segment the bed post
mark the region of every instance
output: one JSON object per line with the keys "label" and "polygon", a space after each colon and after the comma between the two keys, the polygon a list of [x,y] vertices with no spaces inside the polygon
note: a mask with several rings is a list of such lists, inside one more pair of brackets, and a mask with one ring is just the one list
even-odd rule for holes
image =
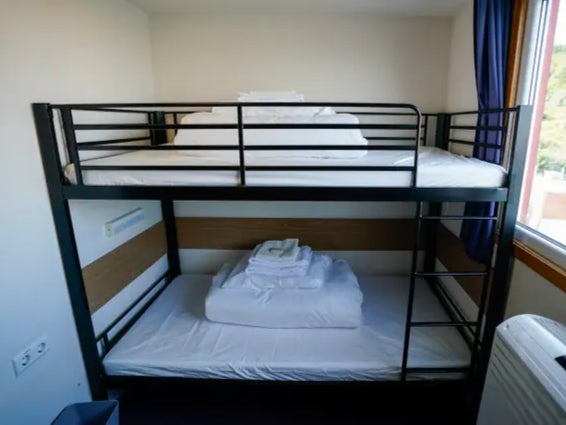
{"label": "bed post", "polygon": [[178,249],[178,243],[176,221],[174,210],[173,199],[162,199],[161,202],[162,214],[165,226],[167,245],[167,252],[169,271],[169,280],[171,280],[180,274],[180,263]]}
{"label": "bed post", "polygon": [[435,146],[441,149],[448,150],[451,119],[451,115],[446,113],[438,113],[437,116],[435,138]]}
{"label": "bed post", "polygon": [[93,327],[76,244],[73,231],[72,220],[68,201],[63,194],[63,178],[53,123],[53,115],[49,104],[43,103],[33,103],[33,111],[37,135],[42,158],[57,237],[74,319],[92,398],[96,400],[106,399],[107,395],[104,389],[102,378],[103,372],[102,364],[99,356]]}
{"label": "bed post", "polygon": [[[159,145],[167,143],[167,129],[150,129],[150,136],[151,145]],[[148,113],[148,119],[150,124],[155,125],[165,125],[166,123],[165,113],[162,111],[154,111]]]}
{"label": "bed post", "polygon": [[[428,223],[424,229],[426,242],[425,247],[424,264],[423,264],[425,272],[434,272],[436,267],[437,249],[437,240],[436,236],[438,227],[442,224],[438,221],[433,221]],[[450,127],[450,115],[445,113],[439,113],[437,115],[434,144],[435,146],[441,149],[447,149]],[[430,202],[429,205],[428,215],[433,216],[440,216],[442,212],[442,202]]]}
{"label": "bed post", "polygon": [[477,367],[474,372],[472,401],[473,417],[475,420],[479,411],[482,392],[488,365],[491,349],[497,326],[504,320],[509,290],[513,259],[513,246],[515,229],[519,210],[521,191],[524,173],[524,167],[527,154],[531,121],[533,110],[532,106],[518,106],[516,112],[513,130],[513,137],[508,180],[508,196],[503,208],[501,221],[497,252],[493,274],[493,278],[489,291],[481,349],[478,358]]}

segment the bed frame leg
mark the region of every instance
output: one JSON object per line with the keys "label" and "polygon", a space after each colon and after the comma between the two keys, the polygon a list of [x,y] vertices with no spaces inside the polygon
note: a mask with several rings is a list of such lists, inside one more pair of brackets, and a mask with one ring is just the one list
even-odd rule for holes
{"label": "bed frame leg", "polygon": [[169,269],[169,279],[171,280],[180,274],[180,262],[178,248],[177,228],[173,200],[169,199],[163,199],[161,202],[162,213],[164,222],[167,242],[167,253]]}
{"label": "bed frame leg", "polygon": [[[151,129],[150,132],[150,139],[151,145],[161,145],[167,143],[167,129]],[[148,118],[149,124],[156,125],[166,125],[166,119],[164,111],[154,111],[149,113],[148,114]]]}
{"label": "bed frame leg", "polygon": [[62,262],[76,328],[92,398],[96,400],[108,399],[103,383],[103,367],[98,351],[86,292],[74,234],[69,204],[63,193],[63,186],[55,133],[53,123],[53,115],[49,104],[33,104],[33,110],[37,133],[46,179],[49,183],[47,187],[51,205],[56,233],[60,249]]}
{"label": "bed frame leg", "polygon": [[515,117],[511,158],[514,160],[509,166],[510,171],[508,187],[509,192],[507,201],[504,205],[499,230],[500,234],[492,281],[490,287],[481,347],[477,362],[477,367],[474,371],[473,383],[472,414],[474,421],[479,411],[483,387],[488,366],[491,349],[497,326],[504,320],[510,286],[510,282],[513,260],[513,246],[515,229],[519,211],[521,191],[528,146],[530,129],[533,110],[532,106],[519,106]]}

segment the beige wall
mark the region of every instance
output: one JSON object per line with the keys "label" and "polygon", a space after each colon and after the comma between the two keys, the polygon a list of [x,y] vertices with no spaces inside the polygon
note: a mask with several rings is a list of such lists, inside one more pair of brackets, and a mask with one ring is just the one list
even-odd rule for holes
{"label": "beige wall", "polygon": [[445,107],[450,28],[450,18],[406,18],[354,15],[240,15],[236,14],[214,15],[181,15],[157,15],[151,17],[151,37],[157,99],[165,101],[210,100],[233,100],[238,91],[255,90],[295,90],[305,93],[308,100],[370,101],[413,102],[424,110],[435,111]]}
{"label": "beige wall", "polygon": [[[153,99],[153,85],[147,17],[131,4],[120,0],[34,0],[20,1],[0,0],[0,166],[1,234],[0,256],[0,424],[48,424],[67,403],[90,399],[64,279],[31,112],[31,102],[145,101]],[[12,370],[11,358],[41,335],[47,335],[50,348],[46,355],[16,379]]]}
{"label": "beige wall", "polygon": [[518,314],[527,313],[537,314],[548,317],[566,324],[566,293],[538,274],[519,260],[515,260],[513,270],[511,288],[506,315],[510,317]]}
{"label": "beige wall", "polygon": [[458,14],[453,18],[451,30],[451,39],[448,77],[447,84],[446,103],[447,111],[469,110],[477,109],[477,102],[475,80],[473,42],[473,0],[467,0]]}

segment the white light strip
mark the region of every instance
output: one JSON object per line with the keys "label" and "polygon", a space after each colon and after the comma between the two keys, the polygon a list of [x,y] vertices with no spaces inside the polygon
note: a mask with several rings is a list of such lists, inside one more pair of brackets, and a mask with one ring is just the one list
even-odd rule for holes
{"label": "white light strip", "polygon": [[137,208],[115,219],[105,223],[104,226],[105,235],[108,237],[112,237],[135,225],[136,224],[142,222],[144,219],[144,212],[142,208]]}

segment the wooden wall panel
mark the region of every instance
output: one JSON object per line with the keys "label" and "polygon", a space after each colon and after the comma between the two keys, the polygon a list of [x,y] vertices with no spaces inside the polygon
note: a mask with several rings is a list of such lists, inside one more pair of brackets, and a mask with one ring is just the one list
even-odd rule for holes
{"label": "wooden wall panel", "polygon": [[[451,232],[443,225],[439,225],[437,235],[437,252],[438,258],[449,271],[485,271],[485,265],[469,258],[465,251],[464,245],[460,239]],[[456,278],[462,287],[476,304],[480,302],[483,279],[481,276],[463,277],[461,276]]]}
{"label": "wooden wall panel", "polygon": [[166,253],[167,249],[164,222],[159,222],[87,266],[83,268],[83,277],[88,298],[90,310],[92,314],[140,275]]}
{"label": "wooden wall panel", "polygon": [[[438,230],[437,243],[438,256],[441,262],[450,270],[482,270],[484,266],[468,257],[466,253],[462,242],[451,232],[445,227],[441,225]],[[522,262],[538,274],[553,284],[560,289],[566,292],[566,270],[560,266],[547,259],[519,241],[515,240],[514,245],[513,256]],[[457,277],[458,281],[474,302],[479,303],[482,284],[482,277]]]}
{"label": "wooden wall panel", "polygon": [[250,249],[265,240],[298,237],[301,244],[306,244],[317,250],[412,250],[414,228],[412,219],[362,219],[262,218],[234,218],[182,217],[177,219],[177,226],[179,245],[180,249]]}

